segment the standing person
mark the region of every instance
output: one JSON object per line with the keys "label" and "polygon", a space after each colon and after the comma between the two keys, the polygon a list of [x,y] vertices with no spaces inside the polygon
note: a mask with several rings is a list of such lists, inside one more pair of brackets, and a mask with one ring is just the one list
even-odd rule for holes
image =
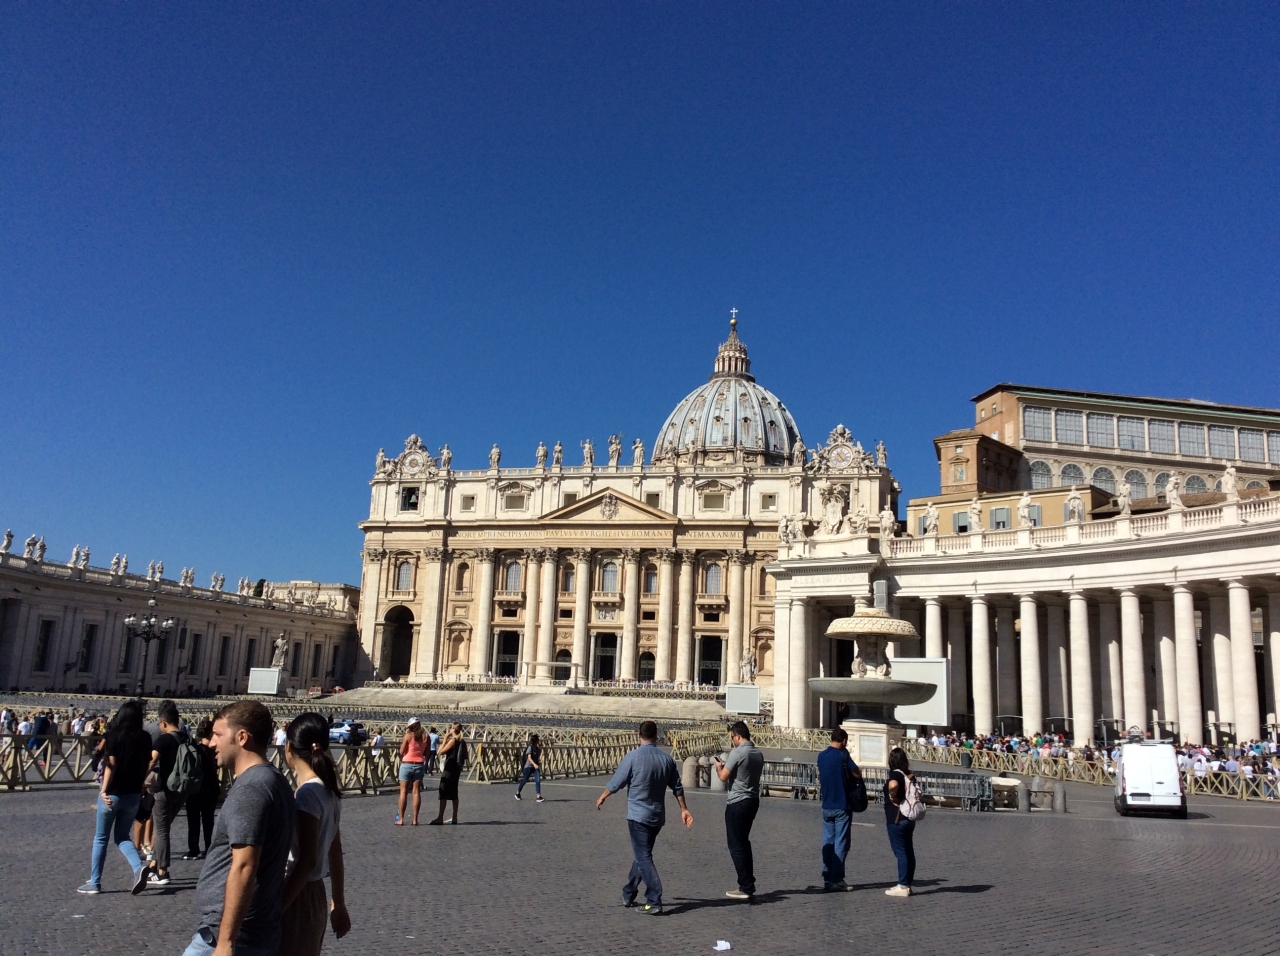
{"label": "standing person", "polygon": [[427,743],[426,735],[422,731],[421,722],[416,718],[411,718],[407,725],[405,734],[401,741],[399,750],[401,761],[398,774],[399,786],[398,810],[394,825],[403,826],[409,790],[412,790],[412,825],[417,827],[421,802],[421,789],[424,777]]}
{"label": "standing person", "polygon": [[97,806],[96,828],[91,858],[91,873],[88,881],[77,889],[79,893],[96,894],[101,892],[101,874],[107,851],[108,840],[113,840],[133,870],[132,893],[136,895],[146,886],[147,871],[130,836],[131,827],[135,817],[151,758],[151,738],[143,728],[143,713],[141,705],[135,700],[128,700],[121,705],[107,734]]}
{"label": "standing person", "polygon": [[659,833],[665,822],[665,789],[670,788],[681,809],[681,820],[688,829],[693,826],[693,817],[686,804],[678,770],[673,759],[657,747],[657,726],[652,720],[646,720],[639,725],[640,746],[625,755],[615,773],[596,801],[597,810],[601,809],[608,797],[625,786],[628,790],[627,807],[627,825],[633,851],[633,861],[628,879],[622,890],[623,907],[635,906],[641,881],[645,884],[646,902],[640,911],[646,915],[662,914],[662,884],[652,857],[652,851]]}
{"label": "standing person", "polygon": [[220,792],[220,783],[216,758],[211,744],[212,720],[203,717],[196,728],[197,748],[201,766],[201,783],[199,789],[188,797],[186,804],[188,824],[188,852],[182,856],[183,861],[203,859],[205,854],[200,851],[200,836],[203,829],[205,853],[211,844],[217,800]]}
{"label": "standing person", "polygon": [[[329,750],[328,728],[325,718],[316,712],[299,714],[286,728],[285,760],[297,780],[295,837],[284,887],[281,943],[278,956],[319,956],[327,923],[331,919],[336,937],[343,938],[352,923],[344,901],[344,866],[340,830],[340,792],[336,768]],[[324,885],[325,876],[330,877],[333,887],[333,904],[331,913]]]}
{"label": "standing person", "polygon": [[522,800],[521,791],[532,775],[535,784],[536,802],[544,802],[540,787],[541,781],[541,765],[542,753],[538,734],[532,734],[524,751],[523,760],[522,777],[518,785],[515,795],[515,800]]}
{"label": "standing person", "polygon": [[169,786],[170,776],[178,759],[180,750],[190,742],[180,729],[180,716],[175,703],[171,700],[161,701],[158,711],[159,735],[153,740],[152,767],[156,774],[154,793],[155,798],[151,816],[154,831],[151,885],[161,886],[170,884],[170,828],[184,804],[187,795],[179,790],[171,790]]}
{"label": "standing person", "polygon": [[457,820],[460,778],[468,757],[468,745],[463,736],[463,727],[461,723],[456,723],[449,727],[440,746],[439,754],[443,759],[439,789],[439,812],[437,818],[429,821],[429,825],[442,825],[447,802],[452,801],[453,811],[450,823],[456,825]]}
{"label": "standing person", "polygon": [[215,823],[213,838],[196,890],[195,904],[199,913],[199,927],[182,956],[273,956],[280,946],[282,902],[285,871],[295,827],[295,799],[285,777],[265,759],[272,736],[271,712],[257,701],[240,700],[223,707],[213,719],[212,742],[219,767],[233,770],[235,778]]}
{"label": "standing person", "polygon": [[915,822],[910,816],[912,802],[919,799],[919,793],[909,766],[908,758],[900,747],[894,747],[890,753],[888,761],[889,772],[884,791],[887,828],[889,842],[898,862],[898,884],[886,890],[886,895],[900,897],[910,896],[916,865],[913,841]]}
{"label": "standing person", "polygon": [[[840,727],[832,731],[830,745],[818,755],[817,762],[822,800],[823,838],[822,853],[823,869],[822,876],[825,891],[844,891],[849,889],[845,881],[845,861],[850,848],[851,813],[854,809],[855,778],[861,778],[861,772],[847,751],[848,733]],[[865,802],[860,809],[865,811]]]}
{"label": "standing person", "polygon": [[727,897],[735,899],[749,899],[756,893],[753,854],[750,838],[752,826],[760,805],[760,781],[764,760],[763,754],[752,742],[749,729],[744,721],[737,721],[730,728],[730,736],[733,748],[724,761],[715,760],[718,778],[729,785],[725,813],[725,824],[728,849],[737,874],[737,888],[726,892]]}
{"label": "standing person", "polygon": [[428,740],[429,746],[427,758],[426,770],[428,774],[434,774],[436,771],[437,754],[440,738],[439,734],[436,727],[432,726],[429,731],[428,736]]}

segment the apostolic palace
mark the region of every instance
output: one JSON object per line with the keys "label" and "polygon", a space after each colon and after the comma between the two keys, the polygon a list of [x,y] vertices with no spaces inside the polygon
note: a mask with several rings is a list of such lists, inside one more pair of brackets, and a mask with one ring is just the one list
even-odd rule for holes
{"label": "apostolic palace", "polygon": [[975,397],[973,422],[937,436],[938,494],[902,500],[883,443],[869,449],[839,422],[809,445],[784,401],[757,382],[734,320],[706,381],[678,402],[647,447],[644,441],[539,445],[529,464],[512,465],[495,444],[484,469],[455,468],[447,445],[433,451],[415,434],[395,457],[377,453],[358,596],[339,585],[242,583],[236,598],[183,581],[90,568],[87,552],[51,569],[33,535],[21,557],[8,535],[0,556],[0,685],[20,689],[131,686],[140,664],[122,635],[123,596],[161,591],[179,602],[186,637],[145,680],[146,689],[243,692],[250,665],[283,652],[292,688],[376,681],[389,687],[490,686],[504,682],[585,691],[600,685],[705,688],[756,683],[777,725],[828,726],[842,717],[841,705],[814,696],[808,678],[850,673],[850,643],[825,636],[830,621],[874,604],[914,624],[921,638],[889,646],[889,657],[945,660],[951,725],[971,732],[1060,730],[1083,742],[1134,725],[1195,742],[1276,734],[1280,627],[1280,410],[1001,384]]}

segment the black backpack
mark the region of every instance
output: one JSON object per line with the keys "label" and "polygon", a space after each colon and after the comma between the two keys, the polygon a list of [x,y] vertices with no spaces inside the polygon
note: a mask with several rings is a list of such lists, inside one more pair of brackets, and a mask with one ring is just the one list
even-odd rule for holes
{"label": "black backpack", "polygon": [[846,796],[850,811],[854,813],[863,813],[867,808],[869,803],[868,794],[865,782],[860,772],[856,772],[856,763],[851,770],[850,762],[844,765],[844,780]]}

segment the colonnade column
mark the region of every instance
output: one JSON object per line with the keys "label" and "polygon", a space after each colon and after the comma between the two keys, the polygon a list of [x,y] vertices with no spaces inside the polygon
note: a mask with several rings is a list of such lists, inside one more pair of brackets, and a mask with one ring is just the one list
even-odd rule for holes
{"label": "colonnade column", "polygon": [[1021,594],[1020,599],[1020,650],[1022,694],[1022,733],[1027,734],[1043,732],[1043,716],[1041,686],[1041,662],[1038,625],[1038,608],[1033,594]]}
{"label": "colonnade column", "polygon": [[747,556],[743,551],[730,551],[728,555],[728,586],[729,594],[727,647],[723,657],[724,663],[721,676],[721,685],[739,682],[743,648],[744,620],[745,613],[744,602],[744,567]]}
{"label": "colonnade column", "polygon": [[625,549],[623,553],[624,567],[623,628],[620,669],[620,678],[624,680],[634,680],[637,675],[637,659],[640,581],[639,576],[639,549]]}
{"label": "colonnade column", "polygon": [[1056,718],[1067,718],[1070,713],[1070,662],[1067,649],[1065,614],[1065,607],[1058,598],[1046,601],[1047,654],[1048,715],[1051,721]]}
{"label": "colonnade column", "polygon": [[1227,581],[1229,602],[1232,667],[1232,682],[1235,710],[1235,735],[1238,742],[1256,740],[1261,737],[1261,724],[1252,633],[1252,613],[1249,590],[1238,578]]}
{"label": "colonnade column", "polygon": [[925,599],[925,638],[924,656],[928,658],[940,658],[944,656],[942,623],[942,605],[940,599],[936,597],[931,597]]}
{"label": "colonnade column", "polygon": [[1072,590],[1069,594],[1070,672],[1070,695],[1072,722],[1072,736],[1076,746],[1094,742],[1094,708],[1091,654],[1087,602],[1082,592]]}
{"label": "colonnade column", "polygon": [[476,551],[476,559],[479,566],[479,586],[477,624],[473,642],[469,669],[472,673],[484,675],[490,673],[491,663],[492,618],[494,590],[494,550],[490,548],[481,548]]}
{"label": "colonnade column", "polygon": [[517,665],[517,675],[533,677],[537,676],[540,669],[535,667],[530,671],[525,670],[525,662],[541,660],[538,650],[537,628],[540,603],[540,593],[541,549],[527,549],[525,553],[527,562],[524,583],[525,602],[523,632],[520,647],[519,661]]}
{"label": "colonnade column", "polygon": [[972,608],[972,687],[974,710],[974,729],[976,735],[986,735],[992,732],[994,725],[994,709],[991,662],[990,617],[988,605],[984,597],[976,595],[971,598]]}
{"label": "colonnade column", "polygon": [[1011,605],[999,605],[997,609],[996,652],[997,716],[1018,713],[1018,685],[1017,646],[1014,629],[1014,612]]}
{"label": "colonnade column", "polygon": [[1146,704],[1146,692],[1140,604],[1136,591],[1131,588],[1119,588],[1123,680],[1123,707],[1125,730],[1134,727],[1146,730],[1149,719]]}
{"label": "colonnade column", "polygon": [[[1117,604],[1109,599],[1098,602],[1098,621],[1100,656],[1101,715],[1112,720],[1123,720],[1124,710],[1119,618]],[[1077,685],[1074,677],[1075,672],[1073,667],[1073,690]]]}
{"label": "colonnade column", "polygon": [[574,631],[572,659],[578,666],[576,670],[578,679],[590,679],[590,650],[589,631],[590,597],[592,581],[591,562],[591,553],[589,549],[576,549],[572,552],[575,568],[574,574],[575,592]]}
{"label": "colonnade column", "polygon": [[673,626],[672,617],[674,605],[673,563],[675,558],[675,552],[671,549],[662,549],[657,552],[659,572],[658,576],[659,606],[657,614],[657,647],[655,663],[655,681],[668,681],[672,679]]}
{"label": "colonnade column", "polygon": [[809,689],[807,684],[809,651],[808,618],[809,609],[805,598],[792,598],[790,610],[790,654],[788,682],[789,686],[789,725],[793,727],[807,727],[809,723]]}
{"label": "colonnade column", "polygon": [[790,691],[789,682],[790,668],[790,601],[786,599],[775,599],[774,608],[774,630],[773,709],[775,726],[788,726]]}
{"label": "colonnade column", "polygon": [[1173,604],[1172,599],[1158,596],[1153,601],[1157,702],[1156,707],[1161,721],[1180,724],[1180,711],[1177,686],[1178,668]]}
{"label": "colonnade column", "polygon": [[551,666],[555,657],[555,645],[557,606],[558,549],[548,548],[543,553],[541,585],[541,608],[537,649],[537,659],[544,666],[538,667],[542,675],[549,679],[553,677],[554,672]]}
{"label": "colonnade column", "polygon": [[438,669],[438,652],[441,628],[442,561],[445,553],[442,548],[425,548],[422,553],[425,563],[422,576],[421,628],[415,674],[434,679]]}
{"label": "colonnade column", "polygon": [[1194,611],[1194,599],[1190,590],[1184,585],[1174,585],[1172,599],[1176,669],[1176,690],[1178,713],[1178,729],[1181,740],[1197,745],[1203,742],[1203,718],[1201,702],[1201,691]]}
{"label": "colonnade column", "polygon": [[1235,724],[1235,713],[1233,691],[1233,675],[1229,618],[1229,601],[1225,594],[1210,595],[1210,632],[1212,636],[1212,665],[1214,677],[1214,696],[1216,719],[1219,724]]}
{"label": "colonnade column", "polygon": [[1280,680],[1280,590],[1269,590],[1268,595],[1268,606],[1265,653],[1267,689],[1267,702],[1270,708],[1268,720],[1280,719]]}
{"label": "colonnade column", "polygon": [[965,619],[963,607],[955,605],[948,608],[947,620],[948,626],[948,651],[951,664],[951,693],[950,712],[953,724],[961,723],[955,719],[966,715],[968,708],[968,666],[965,642]]}
{"label": "colonnade column", "polygon": [[678,613],[675,678],[677,682],[693,682],[693,627],[695,606],[694,581],[696,558],[696,551],[681,551],[680,556],[681,561],[678,582]]}

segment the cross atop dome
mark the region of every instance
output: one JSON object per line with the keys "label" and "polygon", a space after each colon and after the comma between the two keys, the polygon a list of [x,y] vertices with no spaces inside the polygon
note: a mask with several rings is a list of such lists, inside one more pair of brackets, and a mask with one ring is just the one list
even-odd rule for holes
{"label": "cross atop dome", "polygon": [[750,374],[750,362],[746,348],[739,338],[736,331],[738,310],[732,307],[730,324],[731,328],[729,338],[719,347],[711,379],[733,377],[748,381],[754,381],[754,377]]}

